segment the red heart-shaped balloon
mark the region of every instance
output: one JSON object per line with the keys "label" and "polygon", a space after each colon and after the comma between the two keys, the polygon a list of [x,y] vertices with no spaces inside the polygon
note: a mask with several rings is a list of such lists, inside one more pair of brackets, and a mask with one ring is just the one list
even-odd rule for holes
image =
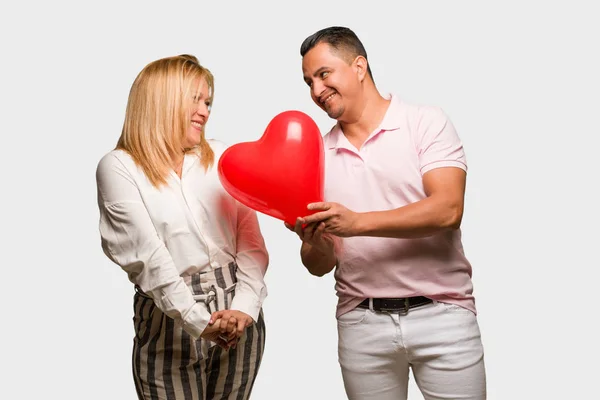
{"label": "red heart-shaped balloon", "polygon": [[303,112],[291,110],[280,113],[272,119],[261,138],[254,142],[245,142],[233,145],[224,151],[218,163],[219,178],[226,191],[233,197],[250,208],[294,225],[297,218],[313,214],[306,208],[309,203],[323,201],[324,169],[324,157],[322,136],[315,122]]}

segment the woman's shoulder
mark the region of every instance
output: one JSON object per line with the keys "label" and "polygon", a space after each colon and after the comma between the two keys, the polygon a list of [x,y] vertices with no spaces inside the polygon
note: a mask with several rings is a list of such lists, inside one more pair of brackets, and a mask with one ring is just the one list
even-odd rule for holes
{"label": "woman's shoulder", "polygon": [[97,168],[97,174],[107,173],[111,171],[120,170],[129,170],[133,167],[135,167],[135,163],[133,159],[128,152],[121,149],[115,149],[108,152],[101,157],[98,163]]}
{"label": "woman's shoulder", "polygon": [[215,159],[215,160],[219,160],[221,156],[230,146],[231,145],[221,140],[215,139],[206,139],[214,153]]}
{"label": "woman's shoulder", "polygon": [[207,141],[211,148],[215,153],[221,153],[225,151],[229,146],[228,144],[220,140],[216,139],[207,139]]}
{"label": "woman's shoulder", "polygon": [[133,159],[130,154],[126,151],[121,149],[115,149],[110,151],[103,155],[99,161],[98,165],[110,165],[121,164],[126,163],[124,164],[134,163]]}

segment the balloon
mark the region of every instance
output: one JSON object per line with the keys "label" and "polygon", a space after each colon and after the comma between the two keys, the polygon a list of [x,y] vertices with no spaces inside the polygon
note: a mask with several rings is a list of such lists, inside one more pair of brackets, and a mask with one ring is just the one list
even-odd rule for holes
{"label": "balloon", "polygon": [[244,142],[233,145],[225,150],[218,163],[218,172],[220,181],[227,192],[238,201],[252,209],[271,216],[294,225],[297,218],[309,215],[315,212],[307,209],[309,203],[323,201],[324,185],[324,156],[322,136],[315,122],[303,112],[292,110],[277,114],[270,122],[261,138],[254,142]]}

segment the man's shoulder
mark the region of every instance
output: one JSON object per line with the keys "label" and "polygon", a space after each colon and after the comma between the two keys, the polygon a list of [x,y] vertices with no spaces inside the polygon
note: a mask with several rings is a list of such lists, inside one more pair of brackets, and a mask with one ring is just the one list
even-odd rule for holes
{"label": "man's shoulder", "polygon": [[398,110],[405,112],[407,116],[421,118],[434,118],[445,117],[446,115],[444,111],[440,106],[429,103],[411,102],[395,97],[396,101],[398,105]]}

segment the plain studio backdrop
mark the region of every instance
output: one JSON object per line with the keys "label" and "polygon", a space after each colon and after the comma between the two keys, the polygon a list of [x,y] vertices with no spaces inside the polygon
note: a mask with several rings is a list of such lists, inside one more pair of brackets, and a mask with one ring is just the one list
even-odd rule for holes
{"label": "plain studio backdrop", "polygon": [[[486,359],[489,399],[596,399],[600,356],[595,301],[598,284],[598,145],[600,102],[597,12],[582,2],[487,2],[319,1],[289,2],[202,1],[40,2],[4,3],[0,15],[2,39],[1,87],[2,177],[2,306],[0,399],[135,399],[131,368],[133,287],[122,270],[103,255],[100,245],[94,172],[99,158],[114,147],[122,126],[129,88],[138,72],[154,59],[185,53],[195,54],[216,76],[216,97],[206,134],[232,144],[259,139],[270,120],[281,111],[295,109],[308,113],[325,134],[334,123],[313,103],[302,77],[299,47],[305,37],[326,26],[343,25],[353,28],[365,44],[377,86],[383,93],[394,92],[407,102],[441,106],[452,120],[463,141],[469,166],[465,216],[462,226],[465,251],[473,266],[473,278]],[[268,333],[264,358],[253,393],[253,399],[345,399],[337,358],[336,299],[332,274],[320,279],[309,275],[299,260],[299,241],[279,220],[260,214],[260,223],[272,259],[266,279],[270,293],[264,305]],[[410,398],[422,399],[411,378]]]}

